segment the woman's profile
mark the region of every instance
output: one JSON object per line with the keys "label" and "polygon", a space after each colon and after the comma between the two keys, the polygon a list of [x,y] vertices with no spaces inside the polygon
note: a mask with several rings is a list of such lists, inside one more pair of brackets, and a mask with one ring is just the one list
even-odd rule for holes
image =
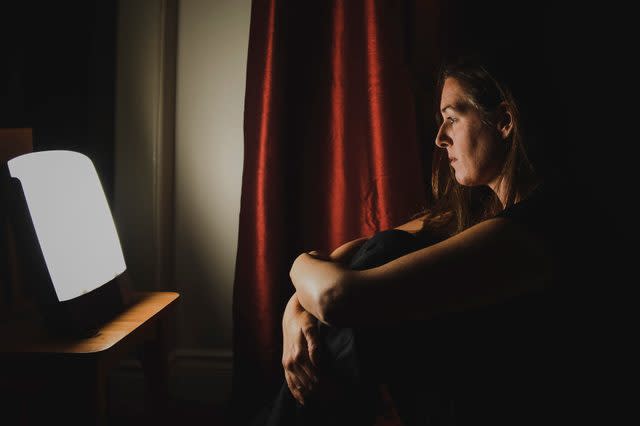
{"label": "woman's profile", "polygon": [[438,109],[432,175],[433,205],[404,225],[345,243],[328,255],[314,251],[298,255],[289,272],[295,291],[283,314],[283,361],[286,385],[263,421],[269,424],[324,424],[328,421],[349,424],[372,424],[380,412],[380,388],[390,394],[401,420],[407,424],[521,424],[541,420],[556,402],[551,378],[554,362],[548,350],[559,341],[552,334],[555,304],[557,253],[562,247],[555,224],[563,213],[558,192],[533,165],[526,147],[532,120],[525,119],[511,87],[485,58],[469,56],[444,65],[437,81]]}

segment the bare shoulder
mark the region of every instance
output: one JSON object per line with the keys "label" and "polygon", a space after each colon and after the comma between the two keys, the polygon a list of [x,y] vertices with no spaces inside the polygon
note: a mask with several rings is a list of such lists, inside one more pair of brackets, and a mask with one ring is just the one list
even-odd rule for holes
{"label": "bare shoulder", "polygon": [[411,220],[401,225],[394,228],[394,229],[406,231],[411,232],[417,232],[421,230],[423,226],[423,220],[427,217],[427,213],[417,218]]}

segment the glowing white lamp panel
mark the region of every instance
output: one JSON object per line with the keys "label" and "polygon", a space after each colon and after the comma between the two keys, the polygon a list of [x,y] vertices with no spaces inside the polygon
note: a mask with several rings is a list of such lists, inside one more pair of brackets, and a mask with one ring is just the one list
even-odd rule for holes
{"label": "glowing white lamp panel", "polygon": [[50,276],[59,300],[66,301],[96,289],[124,272],[126,267],[120,243],[112,216],[98,176],[91,160],[80,153],[69,151],[44,151],[26,154],[8,161],[10,175],[20,180],[28,207]]}

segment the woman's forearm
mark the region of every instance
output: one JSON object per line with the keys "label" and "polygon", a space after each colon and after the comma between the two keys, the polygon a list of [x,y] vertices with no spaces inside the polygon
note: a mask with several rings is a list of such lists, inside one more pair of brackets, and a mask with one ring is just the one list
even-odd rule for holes
{"label": "woman's forearm", "polygon": [[308,254],[304,253],[295,260],[290,272],[290,277],[296,289],[296,295],[301,307],[324,323],[333,323],[344,304],[347,293],[347,283],[352,279],[351,275],[355,273],[334,262],[317,259]]}
{"label": "woman's forearm", "polygon": [[285,308],[282,320],[284,324],[293,316],[303,311],[302,304],[301,306],[297,297],[297,293],[294,293],[289,300]]}
{"label": "woman's forearm", "polygon": [[344,285],[347,273],[344,266],[350,261],[356,251],[367,241],[369,237],[361,237],[343,244],[331,252],[329,256],[319,254],[315,255],[307,254],[299,256],[292,267],[290,274],[293,283],[297,290],[288,303],[287,308],[294,307],[305,310],[327,324],[338,311],[334,308],[340,303],[344,294]]}

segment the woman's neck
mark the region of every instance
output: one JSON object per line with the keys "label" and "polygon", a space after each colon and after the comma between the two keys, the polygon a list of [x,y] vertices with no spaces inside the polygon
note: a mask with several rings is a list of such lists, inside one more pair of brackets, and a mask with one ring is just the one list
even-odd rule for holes
{"label": "woman's neck", "polygon": [[[516,188],[516,193],[513,202],[515,204],[519,202],[524,198],[525,198],[540,185],[541,181],[533,176],[529,176],[519,188]],[[500,201],[503,209],[506,208],[510,185],[507,184],[507,179],[503,178],[499,178],[488,185],[496,195]]]}
{"label": "woman's neck", "polygon": [[[501,177],[499,177],[488,185],[490,188],[496,195],[500,201],[503,209],[505,208],[507,200],[508,194],[508,189],[509,185],[507,185],[506,180]],[[514,202],[518,202],[517,198]]]}

